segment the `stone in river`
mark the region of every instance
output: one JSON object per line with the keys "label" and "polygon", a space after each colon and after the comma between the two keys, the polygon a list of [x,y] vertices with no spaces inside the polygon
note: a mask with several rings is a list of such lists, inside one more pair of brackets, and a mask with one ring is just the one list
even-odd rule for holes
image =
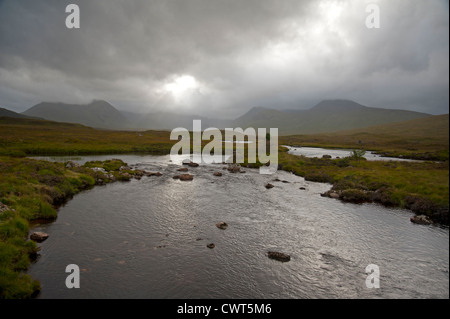
{"label": "stone in river", "polygon": [[220,222],[216,224],[216,227],[220,229],[225,230],[228,226],[228,224],[224,222]]}
{"label": "stone in river", "polygon": [[194,177],[193,175],[189,174],[183,174],[179,176],[179,179],[182,181],[192,181]]}
{"label": "stone in river", "polygon": [[37,242],[41,242],[45,240],[49,237],[49,235],[43,232],[35,232],[30,235],[30,239]]}
{"label": "stone in river", "polygon": [[268,254],[267,254],[270,259],[274,259],[279,261],[282,262],[286,262],[290,261],[290,255],[285,254],[283,253],[271,251],[269,251]]}

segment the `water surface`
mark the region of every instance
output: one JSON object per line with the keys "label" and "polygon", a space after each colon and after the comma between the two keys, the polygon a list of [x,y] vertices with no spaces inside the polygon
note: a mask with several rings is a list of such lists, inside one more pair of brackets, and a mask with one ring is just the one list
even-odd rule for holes
{"label": "water surface", "polygon": [[[41,244],[41,256],[28,272],[42,283],[40,298],[449,298],[449,228],[413,224],[408,220],[413,214],[408,210],[390,209],[374,204],[354,205],[319,196],[331,185],[306,181],[302,178],[280,170],[275,175],[260,175],[257,170],[247,169],[245,174],[227,172],[218,164],[189,168],[189,172],[195,176],[191,183],[172,179],[181,165],[181,158],[171,163],[169,156],[116,155],[79,157],[78,162],[119,158],[142,169],[163,172],[162,176],[144,177],[140,180],[113,183],[80,193],[61,208],[56,222],[38,226],[32,231],[43,230],[51,236]],[[81,289],[67,289],[65,267],[69,264],[77,264],[81,270]],[[378,264],[381,273],[379,289],[368,289],[365,284],[366,276],[365,269],[368,264]],[[291,255],[291,262],[283,263],[269,259],[265,254],[271,250],[280,251]],[[225,230],[220,230],[214,224],[224,220],[230,226]],[[269,181],[276,187],[268,190],[263,186]],[[215,171],[224,172],[222,177],[212,176]],[[206,248],[209,243],[215,243],[215,249]]]}

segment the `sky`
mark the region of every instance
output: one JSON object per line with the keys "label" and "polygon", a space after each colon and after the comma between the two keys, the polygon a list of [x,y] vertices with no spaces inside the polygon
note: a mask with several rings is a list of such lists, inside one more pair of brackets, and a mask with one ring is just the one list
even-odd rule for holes
{"label": "sky", "polygon": [[[371,107],[393,108],[440,114],[449,113],[449,5],[447,0],[336,0],[312,1],[290,0],[70,0],[0,0],[0,106],[16,111],[23,111],[42,101],[85,104],[95,99],[104,99],[123,111],[148,113],[164,111],[218,118],[236,118],[255,106],[279,109],[308,109],[325,99],[349,99]],[[66,28],[66,6],[71,3],[78,4],[80,11],[80,28]],[[379,9],[379,28],[367,28],[366,21],[373,11],[366,12],[369,4],[376,4]]]}

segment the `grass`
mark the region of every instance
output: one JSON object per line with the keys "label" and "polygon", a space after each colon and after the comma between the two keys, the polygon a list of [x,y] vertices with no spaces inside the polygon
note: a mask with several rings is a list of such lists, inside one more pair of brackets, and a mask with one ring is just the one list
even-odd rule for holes
{"label": "grass", "polygon": [[164,131],[152,131],[140,132],[120,131],[98,130],[77,124],[63,123],[59,123],[48,121],[28,119],[13,119],[5,117],[0,117],[0,155],[12,156],[51,155],[78,155],[136,153],[159,154],[168,154],[172,146],[175,142],[170,140],[168,132]]}
{"label": "grass", "polygon": [[398,123],[394,123],[366,128],[332,133],[309,135],[296,135],[280,137],[280,144],[283,145],[334,148],[359,149],[362,148],[367,150],[376,151],[383,155],[394,157],[401,157],[415,159],[445,161],[449,161],[449,115],[432,116],[420,119]]}

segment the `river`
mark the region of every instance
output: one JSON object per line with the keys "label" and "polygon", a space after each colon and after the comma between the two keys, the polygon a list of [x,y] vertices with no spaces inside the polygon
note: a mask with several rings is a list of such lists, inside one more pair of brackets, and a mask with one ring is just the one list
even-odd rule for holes
{"label": "river", "polygon": [[[171,162],[169,156],[116,155],[112,156],[91,156],[71,158],[79,162],[96,159],[120,158],[131,165],[150,171],[160,171],[163,175],[99,186],[77,195],[60,209],[57,220],[51,223],[36,225],[32,231],[45,231],[51,236],[41,244],[40,256],[27,272],[41,282],[42,290],[38,298],[311,298],[449,298],[449,229],[440,227],[417,225],[408,220],[413,214],[407,210],[386,208],[376,204],[351,204],[319,196],[331,185],[306,181],[302,178],[280,170],[275,175],[260,175],[256,169],[247,169],[245,174],[233,174],[223,170],[221,164],[202,165],[197,168],[188,168],[195,180],[187,182],[172,179],[182,160]],[[79,289],[68,289],[65,285],[67,264],[77,264],[81,270]],[[380,272],[380,288],[367,289],[365,268],[370,264],[378,265]],[[265,255],[272,250],[290,254],[291,260],[285,263],[270,259]],[[224,231],[214,225],[221,221],[228,223],[229,227]],[[275,187],[269,190],[263,186],[270,181]],[[222,177],[212,176],[215,171],[224,172]],[[215,243],[215,249],[206,248],[209,243]],[[43,158],[51,160],[63,160],[68,158]]]}

